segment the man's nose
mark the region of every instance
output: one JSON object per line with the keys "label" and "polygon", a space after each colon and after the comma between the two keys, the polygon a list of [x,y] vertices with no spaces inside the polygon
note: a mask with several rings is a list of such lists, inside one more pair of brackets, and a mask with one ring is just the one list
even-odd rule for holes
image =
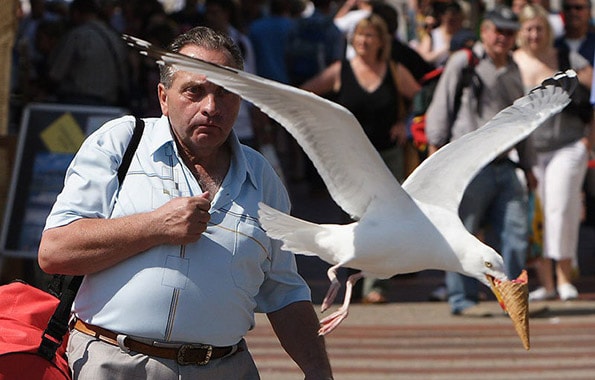
{"label": "man's nose", "polygon": [[203,103],[202,107],[204,112],[210,115],[215,115],[218,111],[218,101],[216,93],[212,92],[209,92],[203,99]]}

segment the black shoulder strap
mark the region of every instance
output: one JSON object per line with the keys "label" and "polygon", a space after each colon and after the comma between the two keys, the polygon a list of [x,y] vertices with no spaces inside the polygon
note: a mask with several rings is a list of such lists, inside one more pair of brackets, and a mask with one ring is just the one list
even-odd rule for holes
{"label": "black shoulder strap", "polygon": [[120,186],[121,186],[125,178],[134,155],[140,142],[145,126],[144,121],[140,118],[136,116],[136,122],[132,137],[126,150],[123,156],[121,164],[118,170],[118,178]]}
{"label": "black shoulder strap", "polygon": [[[40,355],[50,361],[53,361],[58,347],[62,344],[63,338],[68,330],[68,323],[72,306],[73,303],[84,276],[73,276],[67,288],[62,293],[61,289],[65,276],[55,274],[51,284],[56,288],[50,290],[53,293],[60,294],[60,301],[45,330],[42,336],[42,340],[38,352]],[[131,139],[123,156],[121,164],[118,170],[118,174],[119,186],[121,186],[125,178],[134,155],[140,142],[144,129],[144,121],[137,116],[135,126]]]}
{"label": "black shoulder strap", "polygon": [[[463,69],[461,79],[457,84],[455,94],[453,115],[452,120],[455,121],[461,106],[463,89],[473,84],[473,93],[476,99],[478,99],[482,88],[482,84],[479,77],[475,73],[475,68],[479,62],[479,58],[475,54],[472,49],[467,48],[463,48],[466,52],[468,56],[468,63]],[[478,102],[478,114],[480,114],[480,102]]]}

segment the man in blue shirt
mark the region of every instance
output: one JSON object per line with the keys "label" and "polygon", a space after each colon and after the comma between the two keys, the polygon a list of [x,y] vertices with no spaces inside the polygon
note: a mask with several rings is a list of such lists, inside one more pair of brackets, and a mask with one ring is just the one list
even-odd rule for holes
{"label": "man in blue shirt", "polygon": [[272,0],[269,6],[270,14],[254,21],[250,26],[248,35],[254,48],[256,59],[257,74],[265,78],[274,80],[288,85],[290,81],[286,60],[286,54],[287,46],[290,30],[293,28],[294,22],[290,17],[289,9],[290,3],[286,0]]}
{"label": "man in blue shirt", "polygon": [[[258,372],[243,338],[254,325],[254,312],[266,313],[284,348],[304,372],[306,379],[330,379],[332,375],[323,339],[317,335],[319,324],[311,303],[309,289],[297,272],[293,253],[280,250],[280,243],[267,238],[257,219],[258,201],[286,211],[290,208],[288,194],[273,169],[259,153],[240,144],[232,129],[240,107],[241,98],[209,82],[203,76],[162,66],[158,94],[163,116],[144,120],[146,127],[122,186],[118,187],[117,171],[134,127],[134,118],[128,116],[108,122],[86,140],[67,171],[64,188],[48,217],[39,252],[39,263],[46,272],[85,276],[73,307],[75,320],[68,347],[69,364],[76,378],[235,379],[258,379]],[[170,47],[171,51],[242,69],[241,51],[228,38],[208,28],[197,27],[179,36]]]}

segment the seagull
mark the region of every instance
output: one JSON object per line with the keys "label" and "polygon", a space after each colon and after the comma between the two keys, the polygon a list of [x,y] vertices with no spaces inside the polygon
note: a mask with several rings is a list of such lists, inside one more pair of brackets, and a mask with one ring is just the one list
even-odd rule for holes
{"label": "seagull", "polygon": [[341,286],[337,278],[337,270],[345,265],[362,271],[347,278],[344,301],[339,309],[320,321],[319,335],[329,334],[347,317],[353,284],[362,277],[389,278],[397,274],[411,273],[429,269],[457,272],[475,278],[492,289],[499,300],[500,296],[491,284],[508,280],[501,255],[466,230],[457,212],[466,186],[483,167],[526,137],[547,119],[559,112],[570,102],[570,95],[577,83],[576,73],[571,70],[555,75],[499,113],[481,128],[446,145],[419,165],[401,186],[388,169],[351,112],[339,105],[309,92],[228,67],[222,66],[157,48],[147,41],[123,35],[128,44],[162,65],[167,64],[180,70],[202,74],[209,81],[251,102],[285,128],[296,140],[316,167],[334,201],[355,220],[347,224],[317,224],[291,216],[262,203],[259,207],[259,220],[269,237],[283,241],[283,248],[297,254],[317,256],[331,265],[327,275],[332,282],[321,307],[323,312],[331,306]]}

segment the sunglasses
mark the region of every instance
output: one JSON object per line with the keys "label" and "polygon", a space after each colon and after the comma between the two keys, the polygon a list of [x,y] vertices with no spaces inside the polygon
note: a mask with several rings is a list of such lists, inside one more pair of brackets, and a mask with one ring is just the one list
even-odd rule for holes
{"label": "sunglasses", "polygon": [[563,7],[564,11],[568,11],[573,10],[580,11],[588,8],[588,5],[564,5]]}
{"label": "sunglasses", "polygon": [[514,36],[516,33],[516,31],[514,30],[508,29],[496,28],[495,30],[497,34],[500,34],[505,36],[508,37]]}

